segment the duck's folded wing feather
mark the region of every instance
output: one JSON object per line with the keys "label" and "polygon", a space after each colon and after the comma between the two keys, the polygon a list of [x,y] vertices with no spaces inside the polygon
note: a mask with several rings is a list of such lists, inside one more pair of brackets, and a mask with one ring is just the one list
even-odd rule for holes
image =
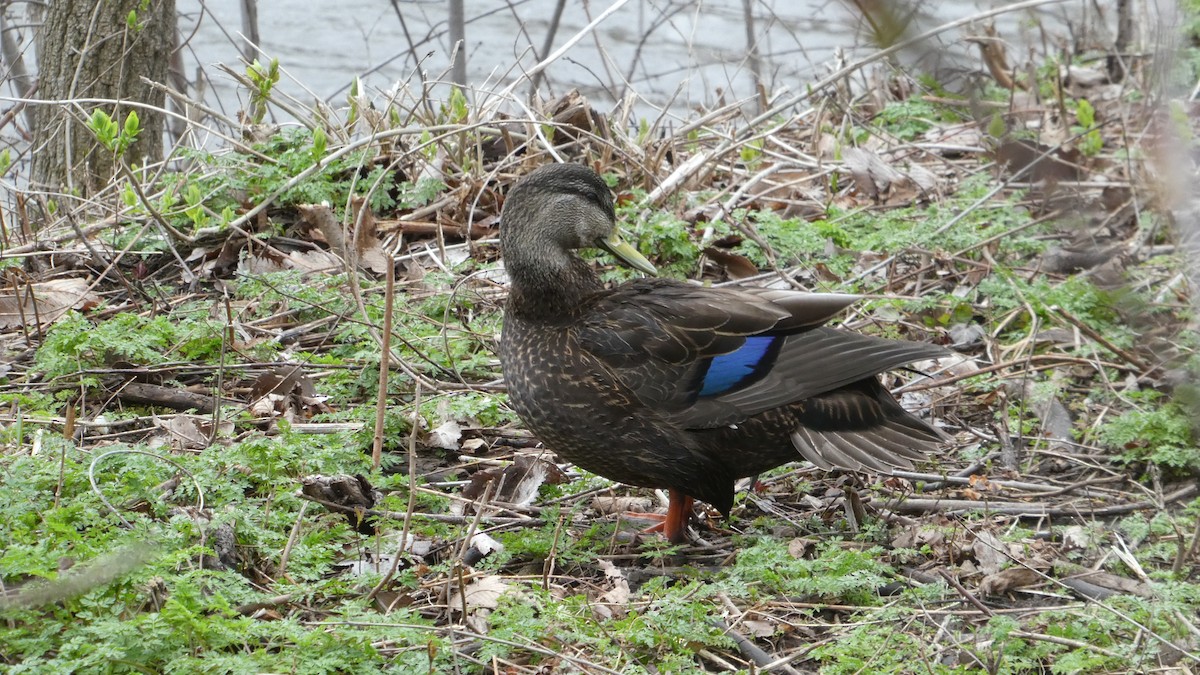
{"label": "duck's folded wing feather", "polygon": [[827,327],[819,327],[783,337],[778,353],[762,375],[724,391],[696,397],[688,407],[672,413],[671,418],[674,423],[693,428],[709,428],[733,423],[769,409],[818,395],[918,360],[944,356],[947,351],[936,345],[878,338]]}
{"label": "duck's folded wing feather", "polygon": [[798,423],[791,435],[792,443],[805,458],[824,470],[837,467],[859,470],[864,468],[875,471],[887,472],[894,468],[908,468],[915,461],[924,459],[927,453],[946,440],[946,436],[934,427],[906,412],[873,376],[838,390],[810,398],[792,409]]}
{"label": "duck's folded wing feather", "polygon": [[942,347],[876,338],[819,326],[858,298],[847,295],[803,293],[762,289],[715,289],[647,279],[598,296],[574,327],[579,343],[600,361],[645,404],[684,428],[710,428],[738,422],[758,413],[831,390],[912,361],[944,354]]}

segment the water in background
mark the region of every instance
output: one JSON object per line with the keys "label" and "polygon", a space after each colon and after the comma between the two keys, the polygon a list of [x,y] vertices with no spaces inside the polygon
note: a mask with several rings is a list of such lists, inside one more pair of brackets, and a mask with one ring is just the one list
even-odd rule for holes
{"label": "water in background", "polygon": [[[630,90],[639,96],[640,113],[653,114],[658,106],[682,117],[695,107],[750,98],[754,93],[742,0],[632,0],[609,17],[547,70],[540,89],[545,96],[577,88],[599,107],[607,108]],[[418,87],[423,80],[450,81],[451,46],[447,33],[447,0],[408,0],[398,3],[403,22],[389,0],[263,0],[258,3],[262,58],[276,57],[291,79],[280,86],[307,104],[318,98],[341,106],[353,76],[361,76],[368,91],[387,91],[399,82]],[[761,56],[760,70],[770,92],[801,90],[832,70],[837,59],[852,61],[873,49],[862,35],[862,16],[836,0],[752,0],[753,32]],[[514,0],[504,3],[466,0],[465,49],[468,85],[479,91],[494,91],[518,78],[535,63],[549,31],[556,0]],[[205,97],[230,113],[239,106],[239,94],[229,77],[211,66],[220,62],[240,69],[241,0],[178,0],[190,76],[198,65],[210,78]],[[981,69],[980,59],[958,29],[899,57],[903,66],[930,73]],[[1009,2],[979,0],[971,2],[917,3],[917,32]],[[607,2],[567,2],[551,51],[555,50],[611,4]],[[1097,24],[1096,3],[1074,0],[1040,9],[1040,21]],[[1029,13],[1014,13],[996,20],[1001,35],[1015,44],[1040,38]],[[525,82],[517,93],[528,94]]]}

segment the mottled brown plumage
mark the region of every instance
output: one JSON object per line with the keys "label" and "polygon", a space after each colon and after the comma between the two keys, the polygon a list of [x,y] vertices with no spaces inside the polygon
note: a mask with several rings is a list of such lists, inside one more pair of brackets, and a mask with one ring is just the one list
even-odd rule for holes
{"label": "mottled brown plumage", "polygon": [[501,221],[501,249],[511,283],[499,348],[511,403],[531,431],[564,458],[589,471],[629,485],[669,489],[673,500],[665,531],[674,542],[683,539],[690,497],[704,500],[728,516],[736,479],[804,458],[823,468],[886,471],[920,460],[943,439],[939,431],[903,410],[879,382],[878,373],[921,359],[945,355],[942,347],[870,337],[822,325],[858,297],[749,288],[708,288],[679,281],[643,279],[605,290],[591,267],[573,252],[578,248],[605,247],[639,270],[654,270],[646,260],[618,240],[611,191],[593,171],[580,165],[544,165],[523,178],[508,194]]}

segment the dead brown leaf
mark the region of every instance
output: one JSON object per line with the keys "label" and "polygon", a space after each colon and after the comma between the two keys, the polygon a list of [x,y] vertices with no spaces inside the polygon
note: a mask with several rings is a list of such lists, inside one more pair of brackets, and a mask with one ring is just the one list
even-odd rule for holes
{"label": "dead brown leaf", "polygon": [[507,466],[480,471],[472,475],[470,484],[463,489],[462,496],[467,499],[473,500],[481,497],[489,484],[495,481],[500,486],[492,500],[521,506],[532,503],[537,494],[538,489],[543,483],[560,484],[567,480],[565,474],[554,464],[531,454],[520,454],[515,457],[513,463]]}
{"label": "dead brown leaf", "polygon": [[760,273],[758,267],[747,257],[711,246],[704,249],[704,254],[716,263],[725,269],[731,279],[741,279],[755,276]]}
{"label": "dead brown leaf", "polygon": [[14,289],[12,284],[6,285],[0,293],[0,329],[9,329],[24,325],[33,328],[48,326],[71,309],[90,309],[98,304],[100,298],[89,291],[85,279],[65,278],[30,284],[19,282]]}
{"label": "dead brown leaf", "polygon": [[207,417],[183,414],[162,418],[154,418],[154,424],[164,432],[151,438],[148,445],[153,448],[169,445],[179,450],[201,450],[210,446],[210,438],[232,435],[234,427],[232,422],[223,419],[215,435],[213,432],[212,419]]}
{"label": "dead brown leaf", "polygon": [[914,165],[905,172],[900,171],[877,154],[861,148],[849,148],[842,153],[846,167],[850,172],[859,191],[876,203],[888,205],[901,205],[931,198],[937,192],[937,178],[925,168]]}
{"label": "dead brown leaf", "polygon": [[1034,586],[1043,581],[1043,576],[1034,570],[1018,566],[1009,568],[999,572],[985,576],[981,581],[979,585],[980,592],[986,595],[1001,595],[1016,589]]}
{"label": "dead brown leaf", "polygon": [[366,477],[360,474],[352,475],[341,474],[328,476],[314,474],[300,478],[301,493],[308,497],[352,509],[353,511],[336,511],[346,516],[352,526],[361,534],[375,534],[374,517],[364,514],[367,509],[372,509],[382,498],[382,494],[375,490]]}
{"label": "dead brown leaf", "polygon": [[[357,198],[351,203],[352,221],[344,227],[336,218],[331,208],[325,204],[311,204],[298,206],[297,210],[303,224],[320,233],[330,248],[332,255],[355,261],[359,267],[376,274],[385,274],[392,260],[383,249],[377,234],[374,214],[361,198]],[[348,247],[346,234],[348,230],[353,233],[353,249]]]}

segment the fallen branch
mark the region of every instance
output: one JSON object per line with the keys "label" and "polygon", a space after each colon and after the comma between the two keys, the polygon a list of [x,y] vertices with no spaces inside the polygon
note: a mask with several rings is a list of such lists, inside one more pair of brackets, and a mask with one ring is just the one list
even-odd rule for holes
{"label": "fallen branch", "polygon": [[906,514],[945,513],[961,513],[983,511],[994,514],[1013,515],[1024,518],[1065,517],[1074,517],[1084,515],[1095,517],[1103,517],[1126,514],[1145,509],[1159,508],[1164,504],[1188,498],[1196,494],[1199,488],[1195,485],[1190,485],[1164,496],[1161,502],[1150,500],[1128,504],[1099,507],[1055,507],[1034,503],[1012,502],[1002,502],[983,500],[978,501],[958,499],[905,499],[888,506],[893,511]]}

